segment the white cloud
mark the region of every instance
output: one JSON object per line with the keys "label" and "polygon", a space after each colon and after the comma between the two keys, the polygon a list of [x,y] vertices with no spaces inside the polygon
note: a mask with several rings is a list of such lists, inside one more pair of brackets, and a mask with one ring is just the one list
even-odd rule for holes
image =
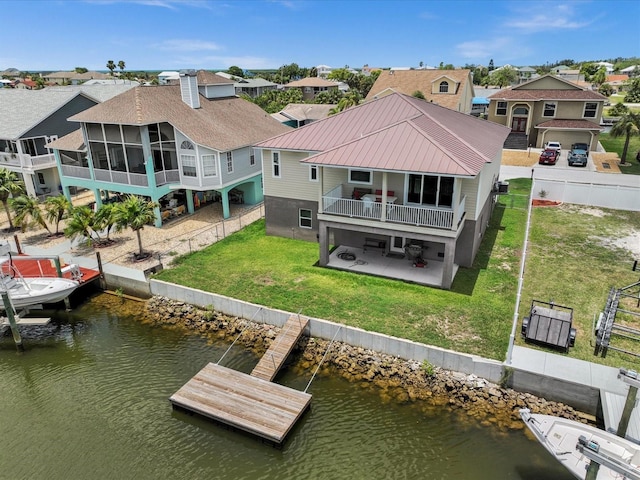
{"label": "white cloud", "polygon": [[513,47],[512,39],[507,37],[502,37],[489,40],[481,40],[469,41],[458,44],[456,49],[461,57],[471,59],[484,59],[490,57],[502,56],[499,54],[507,50],[511,50]]}
{"label": "white cloud", "polygon": [[222,47],[213,42],[209,42],[200,40],[180,39],[175,39],[171,40],[166,40],[152,47],[167,51],[183,51],[187,52],[192,51],[201,51],[220,50]]}
{"label": "white cloud", "polygon": [[548,2],[527,2],[514,5],[516,9],[512,18],[506,20],[504,24],[505,28],[516,29],[520,33],[527,34],[547,31],[568,30],[582,29],[593,23],[595,19],[585,20],[580,20],[580,9],[575,10],[575,6],[580,4],[580,2],[576,2],[572,4],[566,3],[555,4]]}
{"label": "white cloud", "polygon": [[126,3],[133,3],[148,6],[165,8],[173,10],[177,10],[178,8],[183,6],[209,9],[213,8],[210,1],[206,0],[84,0],[88,3],[109,5],[107,4]]}

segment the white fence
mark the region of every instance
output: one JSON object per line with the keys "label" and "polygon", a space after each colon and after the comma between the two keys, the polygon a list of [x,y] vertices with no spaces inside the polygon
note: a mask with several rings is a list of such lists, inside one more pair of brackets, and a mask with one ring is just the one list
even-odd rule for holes
{"label": "white fence", "polygon": [[556,180],[544,180],[536,179],[534,184],[533,197],[537,199],[542,199],[591,206],[623,210],[640,211],[640,176],[638,187],[619,186],[589,183],[580,183]]}

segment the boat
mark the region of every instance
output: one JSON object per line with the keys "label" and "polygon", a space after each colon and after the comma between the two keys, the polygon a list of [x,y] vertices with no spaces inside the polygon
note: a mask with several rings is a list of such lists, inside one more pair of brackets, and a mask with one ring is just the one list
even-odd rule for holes
{"label": "boat", "polygon": [[[12,263],[10,258],[0,258],[0,291],[6,291],[10,299],[14,309],[23,308],[36,305],[57,303],[67,298],[80,284],[77,280],[55,277],[23,277]],[[0,302],[0,310],[5,310],[3,302]]]}
{"label": "boat", "polygon": [[[546,450],[578,479],[591,479],[604,480],[613,479],[620,480],[625,479],[640,480],[640,445],[598,428],[575,421],[549,415],[539,414],[532,414],[529,409],[520,409],[520,415],[527,427]],[[586,476],[592,461],[600,464],[595,475]]]}

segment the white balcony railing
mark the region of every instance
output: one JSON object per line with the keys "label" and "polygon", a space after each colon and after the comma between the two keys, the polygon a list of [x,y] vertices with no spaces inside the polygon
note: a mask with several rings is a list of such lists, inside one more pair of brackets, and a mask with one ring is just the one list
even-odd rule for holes
{"label": "white balcony railing", "polygon": [[8,166],[22,168],[28,170],[43,168],[47,168],[55,166],[56,164],[55,158],[53,154],[49,154],[34,156],[26,154],[19,154],[2,152],[0,155],[0,166]]}
{"label": "white balcony railing", "polygon": [[88,167],[75,166],[71,165],[62,165],[62,171],[64,176],[78,178],[82,178],[87,179],[91,178],[90,171]]}
{"label": "white balcony railing", "polygon": [[[464,212],[466,197],[462,198],[457,210],[445,208],[390,204],[386,204],[386,222],[414,225],[422,227],[429,227],[447,229],[457,228],[457,223],[462,217]],[[342,198],[342,185],[339,185],[322,197],[323,205],[323,213],[333,215],[382,221],[382,203],[376,202],[365,202],[348,198]],[[454,215],[458,221],[454,222]]]}

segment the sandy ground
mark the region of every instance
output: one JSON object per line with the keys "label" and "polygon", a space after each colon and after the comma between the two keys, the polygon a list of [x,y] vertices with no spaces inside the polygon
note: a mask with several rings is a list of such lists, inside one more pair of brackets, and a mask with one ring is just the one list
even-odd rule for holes
{"label": "sandy ground", "polygon": [[[540,149],[531,149],[531,151],[513,150],[503,150],[502,161],[502,165],[530,167],[536,165],[539,159]],[[602,153],[592,152],[591,157],[597,171],[611,173],[621,173],[619,167],[620,161],[619,156],[615,153]],[[603,168],[603,162],[608,163],[610,168]]]}
{"label": "sandy ground", "polygon": [[[43,248],[49,248],[65,243],[69,246],[68,250],[73,256],[94,257],[96,250],[100,252],[103,264],[111,263],[142,270],[156,266],[161,261],[165,267],[173,257],[201,249],[240,229],[244,226],[262,217],[264,210],[262,206],[252,207],[241,205],[231,205],[231,217],[223,221],[221,202],[204,205],[192,215],[184,215],[170,220],[159,229],[149,225],[140,232],[144,251],[151,253],[152,257],[143,261],[135,261],[133,256],[138,250],[137,235],[129,229],[109,236],[115,241],[111,245],[97,249],[90,246],[80,239],[71,240],[62,236],[51,236],[42,228],[7,233],[8,222],[4,210],[0,213],[1,238],[5,240],[12,239],[16,234],[22,246],[37,246]],[[82,205],[93,201],[93,194],[84,194],[73,198],[74,205]],[[64,220],[58,229],[62,231],[64,227]]]}

